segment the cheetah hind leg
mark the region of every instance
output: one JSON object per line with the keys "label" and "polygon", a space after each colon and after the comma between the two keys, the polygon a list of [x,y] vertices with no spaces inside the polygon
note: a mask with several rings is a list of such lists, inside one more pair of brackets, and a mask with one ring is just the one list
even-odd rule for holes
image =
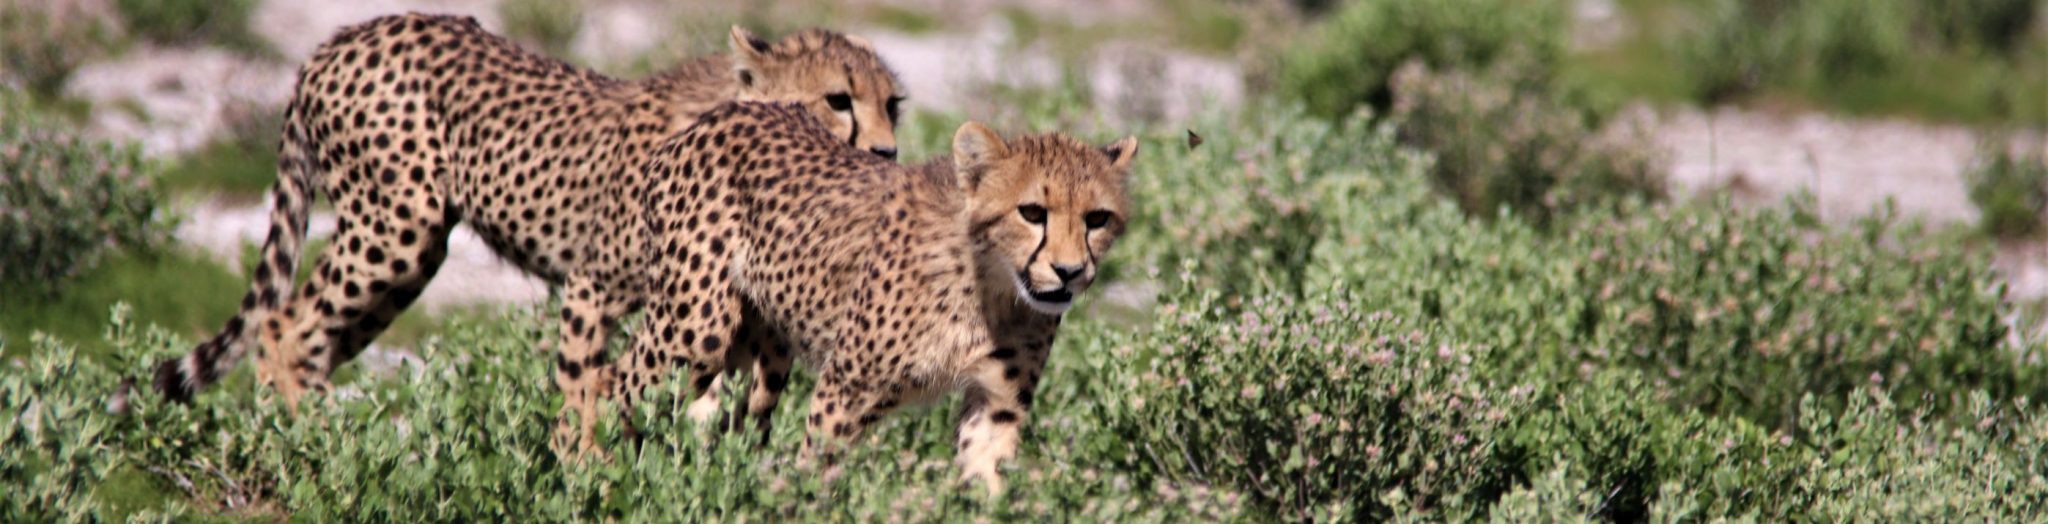
{"label": "cheetah hind leg", "polygon": [[393,223],[394,233],[373,238],[360,227],[338,232],[315,266],[316,270],[298,296],[261,329],[264,344],[273,349],[263,353],[258,366],[258,379],[278,392],[294,411],[300,398],[307,393],[331,391],[330,375],[337,367],[348,362],[388,327],[420,294],[446,258],[446,227],[441,221],[421,218],[408,223]]}
{"label": "cheetah hind leg", "polygon": [[[742,320],[727,358],[725,371],[690,403],[687,412],[692,421],[702,427],[715,427],[725,432],[737,431],[743,428],[747,418],[751,418],[757,434],[756,447],[766,445],[772,429],[771,420],[782,393],[786,388],[793,357],[790,342],[749,302],[743,305]],[[748,370],[752,371],[752,383],[747,387],[746,418],[741,418],[730,412],[723,412],[721,401],[729,377],[736,377]],[[717,426],[711,426],[715,417]]]}
{"label": "cheetah hind leg", "polygon": [[[370,313],[357,320],[336,343],[337,350],[326,354],[327,360],[317,364],[321,369],[332,370],[354,359],[416,301],[438,271],[446,258],[446,228],[435,226],[414,229],[425,241],[415,241],[421,244],[418,249],[397,249],[392,264],[402,264],[406,272],[394,271],[391,281],[372,280],[363,288],[375,305]],[[400,239],[413,237],[401,234]]]}
{"label": "cheetah hind leg", "polygon": [[[319,257],[313,275],[285,306],[265,321],[260,331],[262,343],[268,349],[259,353],[257,372],[258,381],[274,390],[289,409],[296,413],[301,398],[310,393],[327,393],[332,388],[327,379],[331,370],[324,367],[339,341],[373,302],[362,295],[358,283],[344,281],[342,276],[358,265],[345,250],[348,240],[360,233],[341,229]],[[346,294],[348,289],[356,289],[356,294]]]}

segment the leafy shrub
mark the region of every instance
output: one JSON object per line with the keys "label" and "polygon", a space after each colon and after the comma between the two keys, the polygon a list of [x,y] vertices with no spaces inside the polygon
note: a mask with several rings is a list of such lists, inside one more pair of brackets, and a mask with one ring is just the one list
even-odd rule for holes
{"label": "leafy shrub", "polygon": [[[2026,55],[2025,42],[2041,9],[2033,0],[1812,0],[1792,2],[1781,0],[1716,0],[1697,4],[1692,27],[1675,33],[1668,45],[1691,80],[1695,96],[1707,103],[1718,103],[1772,87],[1803,88],[1822,92],[1822,97],[1855,101],[1864,89],[1896,89],[1894,77],[1922,74],[1942,62],[1982,61],[1980,50],[2015,58]],[[1993,69],[2010,74],[2011,64],[1999,60]],[[1862,87],[1843,85],[1855,82],[1876,82]],[[1951,90],[1972,91],[1971,86],[1952,86]],[[1965,93],[1974,97],[2002,95]]]}
{"label": "leafy shrub", "polygon": [[1940,37],[1951,46],[1973,46],[2006,54],[2014,54],[2042,15],[2043,4],[2037,0],[1949,0],[1945,1],[1925,1],[1920,3]]}
{"label": "leafy shrub", "polygon": [[1765,30],[1777,12],[1748,8],[1751,4],[1764,3],[1741,0],[1717,0],[1705,2],[1698,27],[1689,30],[1667,44],[1685,64],[1683,71],[1690,77],[1694,97],[1708,104],[1718,104],[1750,93],[1764,85],[1765,80],[1776,73],[1787,44],[1782,32]]}
{"label": "leafy shrub", "polygon": [[583,19],[582,5],[577,1],[569,0],[509,0],[499,5],[499,14],[504,21],[508,36],[536,46],[540,52],[565,60],[569,58],[569,46],[580,31]]}
{"label": "leafy shrub", "polygon": [[[1905,518],[1955,512],[2009,519],[2041,514],[2048,486],[2034,475],[2027,457],[2047,429],[2024,401],[2002,407],[1964,386],[1946,391],[1962,397],[1937,416],[1932,404],[1913,412],[1889,403],[1879,382],[1853,386],[1827,401],[1809,394],[1788,426],[1776,431],[1743,418],[1674,402],[1669,373],[1623,365],[1594,365],[1590,377],[1553,381],[1541,367],[1490,356],[1507,351],[1461,345],[1451,332],[1358,307],[1374,301],[1343,293],[1297,301],[1283,296],[1252,297],[1233,309],[1212,293],[1190,287],[1170,293],[1151,332],[1108,337],[1090,352],[1107,365],[1093,374],[1114,401],[1096,407],[1100,430],[1120,437],[1088,450],[1122,470],[1241,489],[1265,510],[1292,520],[1508,518],[1550,512],[1626,522],[1682,514],[1765,520]],[[1717,364],[1703,363],[1686,371],[1695,374]]]}
{"label": "leafy shrub", "polygon": [[30,93],[43,99],[58,95],[74,70],[83,63],[105,54],[115,43],[116,28],[101,20],[64,7],[62,3],[46,3],[10,1],[0,3],[0,81],[17,82]]}
{"label": "leafy shrub", "polygon": [[1577,477],[1569,464],[1561,464],[1537,478],[1531,484],[1519,487],[1505,496],[1492,510],[1490,522],[1503,523],[1530,522],[1566,523],[1591,523],[1602,504],[1601,494],[1590,490],[1585,481]]}
{"label": "leafy shrub", "polygon": [[[2020,420],[2001,424],[2002,412],[1986,395],[1972,395],[1972,420],[1963,429],[1924,420],[1924,413],[1899,410],[1886,395],[1859,391],[1843,410],[1806,409],[1799,426],[1816,450],[1810,468],[1794,489],[1804,497],[1810,497],[1806,516],[1818,520],[1917,520],[1955,518],[1990,521],[2038,520],[2048,509],[2048,483],[2038,474],[2040,443],[2048,426],[2039,423],[2039,413],[2018,404]],[[1999,433],[2010,432],[2015,440],[2000,443]]]}
{"label": "leafy shrub", "polygon": [[1914,45],[1911,6],[1899,0],[1872,1],[1860,0],[1810,0],[1796,4],[1800,7],[1787,22],[1800,25],[1792,31],[1802,58],[1810,63],[1795,65],[1806,68],[1815,78],[1836,79],[1847,76],[1872,76],[1887,73],[1902,64]]}
{"label": "leafy shrub", "polygon": [[1132,362],[1104,378],[1132,386],[1116,395],[1132,409],[1111,411],[1104,424],[1114,433],[1142,437],[1115,443],[1107,453],[1127,467],[1238,487],[1279,514],[1295,520],[1371,520],[1388,518],[1396,507],[1380,496],[1396,497],[1408,507],[1463,506],[1467,501],[1492,499],[1507,488],[1505,472],[1492,459],[1492,443],[1507,417],[1527,403],[1527,397],[1486,382],[1474,365],[1485,361],[1484,349],[1447,341],[1438,332],[1405,322],[1341,295],[1299,301],[1281,295],[1254,299],[1234,314],[1216,304],[1216,294],[1188,287],[1174,297],[1152,330],[1117,348],[1113,362]]}
{"label": "leafy shrub", "polygon": [[103,395],[79,395],[67,390],[64,384],[55,380],[24,380],[26,376],[60,378],[105,386],[119,380],[114,371],[82,359],[77,353],[46,337],[36,338],[37,358],[26,366],[16,361],[0,372],[0,410],[6,414],[6,422],[0,425],[0,480],[11,486],[8,497],[0,497],[0,520],[19,522],[49,522],[89,515],[112,520],[96,513],[95,489],[123,463],[115,452],[121,442],[118,421],[104,415]]}
{"label": "leafy shrub", "polygon": [[[1077,457],[1074,435],[1105,436],[1077,431],[1072,410],[1089,401],[1072,396],[1089,385],[1073,363],[1056,364],[1042,393],[1006,498],[991,499],[959,486],[951,449],[956,410],[943,406],[897,414],[828,472],[794,464],[808,383],[795,383],[767,446],[756,449],[749,438],[712,439],[669,410],[678,382],[671,382],[638,412],[646,439],[633,445],[607,420],[603,432],[612,460],[580,465],[560,464],[546,442],[559,401],[547,376],[551,358],[532,349],[554,334],[536,314],[511,314],[481,325],[459,321],[419,349],[427,363],[385,379],[343,380],[335,402],[309,401],[296,417],[264,399],[250,380],[229,380],[193,406],[170,405],[142,392],[127,399],[124,415],[106,408],[123,375],[189,348],[187,340],[134,324],[117,311],[107,339],[118,348],[112,365],[83,359],[55,340],[38,339],[26,358],[0,366],[0,408],[64,424],[0,424],[0,481],[34,489],[0,502],[0,518],[41,520],[50,515],[94,515],[121,520],[120,497],[100,496],[114,473],[128,468],[149,471],[157,489],[177,490],[187,500],[160,507],[125,508],[175,514],[198,511],[253,515],[284,509],[298,518],[461,521],[505,519],[667,521],[788,519],[871,520],[885,517],[954,520],[964,516],[1165,522],[1224,519],[1237,511],[1236,495],[1202,486],[1143,481]],[[734,395],[725,408],[739,408]]]}
{"label": "leafy shrub", "polygon": [[1165,279],[1187,278],[1230,299],[1266,291],[1302,292],[1310,260],[1332,219],[1326,215],[1334,206],[1351,205],[1325,199],[1366,172],[1411,170],[1422,163],[1397,147],[1391,127],[1375,127],[1362,117],[1335,123],[1306,118],[1299,108],[1277,107],[1248,110],[1245,115],[1264,115],[1270,118],[1228,118],[1212,115],[1193,122],[1191,128],[1204,131],[1205,145],[1190,150],[1181,134],[1149,135],[1141,150],[1155,152],[1137,167],[1129,186],[1140,207],[1111,257],[1121,266],[1176,268],[1186,259],[1200,262],[1193,272],[1167,272]]}
{"label": "leafy shrub", "polygon": [[1136,214],[1111,258],[1137,258],[1143,266],[1175,268],[1185,260],[1200,260],[1200,272],[1169,272],[1167,278],[1187,277],[1230,298],[1262,291],[1300,291],[1308,261],[1323,234],[1325,206],[1316,196],[1327,192],[1327,173],[1414,162],[1396,154],[1392,132],[1367,126],[1361,118],[1341,124],[1304,120],[1296,108],[1271,108],[1281,119],[1203,119],[1193,129],[1234,129],[1229,133],[1213,133],[1199,149],[1188,149],[1179,134],[1152,138],[1140,151],[1160,151],[1150,164],[1139,164],[1129,186],[1143,212]]}
{"label": "leafy shrub", "polygon": [[1366,105],[1399,121],[1402,141],[1438,156],[1432,172],[1440,188],[1475,215],[1491,216],[1503,205],[1541,223],[1558,210],[1623,195],[1659,197],[1664,191],[1648,142],[1601,130],[1603,119],[1593,101],[1555,80],[1565,41],[1565,4],[1548,1],[1459,0],[1447,2],[1366,1],[1349,3],[1287,50],[1277,73],[1279,92],[1304,103],[1312,113],[1331,118],[1346,116],[1355,106]]}
{"label": "leafy shrub", "polygon": [[250,30],[250,20],[258,0],[116,0],[115,5],[132,35],[155,42],[184,45],[213,44],[244,52],[267,54],[271,52],[266,42]]}
{"label": "leafy shrub", "polygon": [[1663,489],[1676,484],[1691,509],[1711,515],[1753,515],[1786,511],[1799,502],[1791,490],[1806,465],[1804,452],[1789,440],[1739,418],[1719,417],[1672,409],[1634,372],[1608,369],[1580,382],[1540,388],[1529,394],[1537,400],[1512,421],[1496,457],[1525,478],[1537,479],[1563,467],[1601,494],[1601,503],[1592,513],[1613,521],[1641,521],[1656,514],[1658,505],[1678,496]]}
{"label": "leafy shrub", "polygon": [[1776,428],[1796,420],[1797,399],[1809,392],[1835,403],[1851,390],[1874,385],[1904,400],[1954,406],[1954,392],[1985,388],[2002,397],[2043,393],[2038,348],[2009,346],[2001,290],[1979,255],[1933,242],[1915,228],[1898,226],[1882,216],[1864,221],[1853,234],[1827,234],[1802,213],[1735,211],[1718,205],[1585,213],[1556,225],[1567,236],[1554,240],[1510,223],[1486,231],[1424,215],[1409,223],[1403,209],[1372,213],[1362,206],[1336,218],[1362,227],[1337,229],[1316,263],[1330,279],[1311,285],[1373,290],[1374,302],[1400,314],[1440,319],[1468,341],[1520,350],[1496,353],[1505,365],[1567,382],[1593,370],[1616,367],[1650,373],[1660,394],[1677,405],[1740,416]]}
{"label": "leafy shrub", "polygon": [[2037,154],[2017,153],[2002,145],[2003,140],[1993,140],[1990,145],[1980,148],[1977,162],[1967,173],[1970,199],[1979,211],[1979,227],[1984,233],[2001,238],[2032,237],[2042,229],[2043,214],[2048,211],[2048,160]]}
{"label": "leafy shrub", "polygon": [[1543,225],[1561,211],[1585,205],[1631,198],[1659,199],[1664,195],[1663,168],[1651,155],[1652,146],[1639,136],[1602,133],[1589,118],[1552,95],[1517,87],[1515,79],[1526,75],[1510,66],[1488,74],[1436,73],[1415,62],[1395,74],[1393,84],[1397,99],[1392,113],[1404,142],[1436,153],[1430,172],[1434,184],[1474,215],[1489,216],[1505,206]]}
{"label": "leafy shrub", "polygon": [[[1917,409],[1924,400],[1945,414],[1966,390],[1985,389],[2000,398],[2047,393],[2038,347],[2010,345],[2001,289],[1980,255],[1880,213],[1840,233],[1823,229],[1803,200],[1787,210],[1739,210],[1718,202],[1598,207],[1558,214],[1546,231],[1521,221],[1476,221],[1433,195],[1425,164],[1391,140],[1398,131],[1351,121],[1329,124],[1264,110],[1270,122],[1246,122],[1194,151],[1160,139],[1131,182],[1139,210],[1114,256],[1116,263],[1161,269],[1168,289],[1184,281],[1216,292],[1227,309],[1276,292],[1304,299],[1333,289],[1417,322],[1438,322],[1459,342],[1514,349],[1487,353],[1502,366],[1556,382],[1576,381],[1608,367],[1635,370],[1671,405],[1746,418],[1768,428],[1785,428],[1797,420],[1798,399],[1808,392],[1835,406],[1850,392],[1874,384]],[[1256,211],[1262,207],[1292,210],[1293,216]]]}
{"label": "leafy shrub", "polygon": [[1523,57],[1534,67],[1548,72],[1564,54],[1566,18],[1565,3],[1548,0],[1448,0],[1425,2],[1390,0],[1363,0],[1347,3],[1292,44],[1277,59],[1276,88],[1283,96],[1304,103],[1311,113],[1327,118],[1346,117],[1357,105],[1366,104],[1384,113],[1394,99],[1389,80],[1398,66],[1411,60],[1420,60],[1433,68],[1452,69],[1468,68],[1481,69],[1510,54]]}
{"label": "leafy shrub", "polygon": [[93,266],[115,248],[148,248],[161,242],[170,228],[156,217],[159,196],[149,184],[143,163],[136,150],[87,139],[61,126],[47,123],[13,102],[0,102],[0,172],[0,280],[11,288],[43,292],[56,290],[69,275]]}

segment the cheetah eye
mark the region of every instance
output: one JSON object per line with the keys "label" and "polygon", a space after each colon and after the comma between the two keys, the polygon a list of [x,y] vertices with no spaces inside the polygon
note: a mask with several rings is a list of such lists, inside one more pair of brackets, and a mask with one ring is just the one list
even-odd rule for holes
{"label": "cheetah eye", "polygon": [[901,115],[900,106],[905,97],[897,96],[889,99],[886,105],[886,110],[892,123],[899,120]]}
{"label": "cheetah eye", "polygon": [[1103,210],[1095,210],[1084,215],[1084,222],[1087,228],[1092,229],[1097,229],[1105,226],[1113,216],[1111,212]]}
{"label": "cheetah eye", "polygon": [[849,94],[845,93],[834,93],[826,95],[825,100],[833,111],[845,112],[851,110],[852,100]]}
{"label": "cheetah eye", "polygon": [[1029,223],[1036,224],[1042,224],[1046,221],[1047,210],[1042,206],[1034,204],[1028,204],[1017,207],[1018,211],[1021,217]]}

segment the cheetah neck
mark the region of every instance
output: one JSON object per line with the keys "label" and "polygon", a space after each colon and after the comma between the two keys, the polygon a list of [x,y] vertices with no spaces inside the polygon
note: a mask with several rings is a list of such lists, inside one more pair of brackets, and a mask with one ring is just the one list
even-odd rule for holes
{"label": "cheetah neck", "polygon": [[[979,275],[976,284],[984,320],[991,336],[1000,344],[1024,341],[1040,341],[1049,345],[1064,315],[1042,313],[1032,308],[1017,294],[1009,265],[1001,261],[1001,255],[988,251],[977,251],[976,256],[976,268]],[[977,246],[984,246],[977,238]]]}
{"label": "cheetah neck", "polygon": [[687,60],[670,70],[639,81],[648,94],[666,103],[672,110],[671,132],[679,131],[695,121],[700,115],[721,103],[733,100],[738,96],[738,86],[733,77],[733,67],[730,57],[724,54],[715,54]]}

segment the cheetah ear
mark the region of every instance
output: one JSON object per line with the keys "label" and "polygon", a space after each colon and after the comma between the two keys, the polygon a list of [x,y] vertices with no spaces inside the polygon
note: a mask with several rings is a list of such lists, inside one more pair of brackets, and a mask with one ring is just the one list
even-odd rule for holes
{"label": "cheetah ear", "polygon": [[1134,136],[1127,136],[1101,148],[1102,152],[1111,159],[1113,167],[1119,170],[1127,170],[1136,156],[1138,149],[1138,143]]}
{"label": "cheetah ear", "polygon": [[733,25],[730,32],[730,42],[736,76],[744,89],[754,87],[755,73],[766,60],[772,52],[771,44],[741,26]]}
{"label": "cheetah ear", "polygon": [[875,48],[871,41],[863,37],[848,34],[842,36],[848,43],[856,47],[870,52],[874,52]]}
{"label": "cheetah ear", "polygon": [[953,161],[956,172],[967,176],[967,186],[971,188],[979,185],[982,174],[988,165],[1009,155],[1008,147],[1000,135],[979,123],[970,121],[965,123],[956,131],[953,141]]}

